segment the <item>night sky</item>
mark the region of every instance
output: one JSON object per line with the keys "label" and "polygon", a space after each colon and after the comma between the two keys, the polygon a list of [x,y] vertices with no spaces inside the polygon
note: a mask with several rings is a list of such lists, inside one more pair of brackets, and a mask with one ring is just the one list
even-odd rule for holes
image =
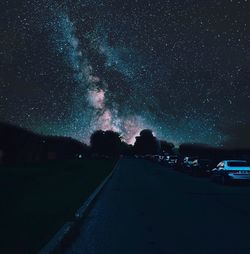
{"label": "night sky", "polygon": [[10,1],[2,0],[0,6],[0,121],[7,121],[43,134],[68,136],[87,142],[91,133],[97,129],[111,129],[122,133],[125,140],[131,143],[142,128],[150,128],[160,138],[177,143],[188,142],[208,143],[217,145],[223,143],[228,137],[227,129],[249,124],[250,120],[250,6],[248,0],[143,0],[106,0],[57,1],[43,0]]}

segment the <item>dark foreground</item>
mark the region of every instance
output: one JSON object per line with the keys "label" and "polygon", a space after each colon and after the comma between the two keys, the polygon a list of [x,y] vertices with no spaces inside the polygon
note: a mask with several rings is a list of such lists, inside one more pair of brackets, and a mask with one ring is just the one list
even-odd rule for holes
{"label": "dark foreground", "polygon": [[81,206],[83,202],[95,189],[112,170],[114,165],[115,161],[105,160],[74,160],[76,161],[50,162],[41,164],[10,166],[0,166],[0,200],[1,204],[0,213],[0,254],[29,254],[37,253],[64,223],[72,219],[74,215],[75,210]]}
{"label": "dark foreground", "polygon": [[112,178],[108,183],[82,226],[79,236],[65,253],[72,254],[82,253],[87,254],[143,254],[152,253],[163,254],[170,253],[177,254],[190,253],[195,254],[228,253],[250,253],[250,186],[221,186],[211,182],[207,179],[195,178],[176,172],[148,161],[132,159],[124,159],[119,162],[118,167]]}

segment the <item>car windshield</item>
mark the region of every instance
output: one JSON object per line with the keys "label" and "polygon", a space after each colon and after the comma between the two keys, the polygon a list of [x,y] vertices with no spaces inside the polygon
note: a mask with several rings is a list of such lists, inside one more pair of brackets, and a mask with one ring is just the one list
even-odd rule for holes
{"label": "car windshield", "polygon": [[250,162],[246,162],[242,161],[243,162],[228,162],[228,166],[231,167],[250,167]]}

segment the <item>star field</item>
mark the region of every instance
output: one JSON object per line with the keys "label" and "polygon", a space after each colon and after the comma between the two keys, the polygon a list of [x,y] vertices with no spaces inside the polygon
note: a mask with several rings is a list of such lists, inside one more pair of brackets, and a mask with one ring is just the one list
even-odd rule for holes
{"label": "star field", "polygon": [[127,142],[132,143],[141,129],[150,128],[160,138],[177,143],[186,142],[196,142],[220,145],[228,137],[224,130],[228,126],[244,125],[250,122],[248,111],[250,104],[249,82],[250,78],[249,66],[250,60],[250,8],[248,0],[211,0],[141,1],[137,0],[131,1],[112,0],[104,1],[65,1],[36,0],[17,3],[10,1],[1,1],[3,13],[0,22],[1,35],[0,48],[0,120],[10,122],[43,134],[70,136],[86,142],[93,131],[99,129],[119,131]]}

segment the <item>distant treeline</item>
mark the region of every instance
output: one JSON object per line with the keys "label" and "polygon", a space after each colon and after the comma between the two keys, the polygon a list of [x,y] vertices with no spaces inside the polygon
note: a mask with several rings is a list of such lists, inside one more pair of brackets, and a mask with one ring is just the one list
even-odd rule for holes
{"label": "distant treeline", "polygon": [[169,154],[173,153],[174,145],[166,141],[158,140],[153,134],[151,130],[146,129],[141,131],[139,136],[137,136],[134,145],[130,145],[124,142],[120,134],[116,132],[110,131],[104,131],[100,130],[96,131],[91,135],[90,140],[90,149],[93,154],[96,155],[117,156],[122,154],[125,155],[141,154],[139,155],[148,154],[163,154],[167,153]]}
{"label": "distant treeline", "polygon": [[82,143],[71,138],[65,137],[56,137],[39,135],[25,129],[8,124],[4,123],[0,123],[0,162],[3,163],[35,162],[39,162],[43,161],[52,160],[71,159],[83,156],[89,154],[89,147]]}
{"label": "distant treeline", "polygon": [[66,160],[80,158],[93,157],[97,158],[104,157],[117,157],[121,155],[141,155],[152,154],[169,155],[173,154],[178,155],[181,157],[190,156],[198,156],[215,160],[239,158],[246,159],[250,158],[250,149],[231,149],[221,148],[200,144],[184,144],[180,145],[179,149],[176,149],[173,143],[168,142],[164,140],[158,140],[153,134],[151,130],[146,129],[141,131],[139,135],[136,138],[134,145],[130,145],[123,141],[122,137],[119,133],[112,131],[105,131],[99,130],[94,132],[90,138],[90,145],[87,145],[71,138],[65,137],[49,136],[39,135],[25,129],[5,123],[0,123],[0,163],[9,164],[9,163],[32,162],[39,162],[51,160]]}
{"label": "distant treeline", "polygon": [[244,159],[249,160],[250,158],[250,148],[233,148],[231,147],[229,148],[225,146],[219,147],[211,146],[204,144],[181,144],[178,150],[179,156],[183,157],[188,156],[197,156],[201,158],[208,158],[217,161],[232,159]]}

